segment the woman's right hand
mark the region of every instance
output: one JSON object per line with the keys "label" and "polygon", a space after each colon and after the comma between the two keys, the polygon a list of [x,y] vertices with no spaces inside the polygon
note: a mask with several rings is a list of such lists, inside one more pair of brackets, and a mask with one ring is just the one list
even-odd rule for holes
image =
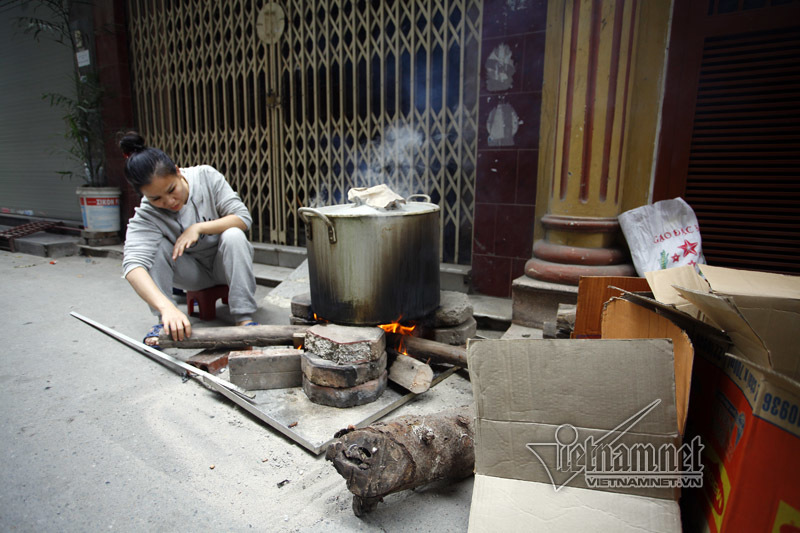
{"label": "woman's right hand", "polygon": [[191,336],[191,324],[187,316],[174,306],[172,306],[161,313],[161,317],[165,333],[171,335],[172,339],[176,341],[181,341]]}

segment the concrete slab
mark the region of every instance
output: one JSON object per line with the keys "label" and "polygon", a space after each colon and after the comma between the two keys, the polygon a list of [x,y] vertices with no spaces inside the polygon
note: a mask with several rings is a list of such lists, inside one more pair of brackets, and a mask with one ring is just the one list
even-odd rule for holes
{"label": "concrete slab", "polygon": [[501,339],[505,332],[503,331],[487,329],[478,329],[476,332],[475,337],[481,339]]}
{"label": "concrete slab", "polygon": [[387,368],[388,357],[385,351],[377,360],[363,363],[340,364],[317,356],[309,352],[303,352],[301,359],[301,368],[304,375],[311,383],[326,387],[349,388],[378,378]]}
{"label": "concrete slab", "polygon": [[456,326],[437,328],[431,329],[426,337],[434,341],[445,344],[454,345],[464,345],[468,339],[474,336],[477,332],[477,322],[473,317],[469,317],[465,322]]}
{"label": "concrete slab", "polygon": [[516,324],[512,324],[506,332],[502,335],[501,339],[543,339],[543,331],[540,329],[528,327]]}
{"label": "concrete slab", "polygon": [[384,353],[386,348],[386,335],[383,329],[376,327],[362,327],[344,326],[330,323],[311,326],[306,332],[304,344],[305,350],[319,357],[342,364],[361,363],[378,360]]}
{"label": "concrete slab", "polygon": [[530,327],[541,328],[546,321],[555,321],[558,305],[564,303],[573,304],[577,303],[578,286],[567,285],[545,282],[533,279],[524,275],[512,281],[513,323]]}
{"label": "concrete slab", "polygon": [[82,240],[78,237],[43,232],[39,232],[34,234],[18,238],[14,241],[16,252],[42,257],[57,258],[78,255],[79,251],[78,245]]}
{"label": "concrete slab", "polygon": [[444,327],[457,326],[468,320],[473,318],[473,308],[468,296],[464,293],[453,291],[440,291],[440,303],[434,314],[432,321],[432,326],[436,328]]}
{"label": "concrete slab", "polygon": [[469,294],[468,296],[473,308],[473,315],[481,329],[494,329],[504,331],[508,328],[512,320],[512,300],[509,298],[501,298],[478,294]]}
{"label": "concrete slab", "polygon": [[440,266],[440,288],[444,291],[452,291],[466,293],[470,290],[470,286],[471,266],[465,265],[442,263]]}

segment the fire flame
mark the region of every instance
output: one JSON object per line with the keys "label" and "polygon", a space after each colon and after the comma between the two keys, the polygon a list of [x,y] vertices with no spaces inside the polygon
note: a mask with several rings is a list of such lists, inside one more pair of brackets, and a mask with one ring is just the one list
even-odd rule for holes
{"label": "fire flame", "polygon": [[392,322],[394,323],[381,325],[377,326],[389,333],[397,333],[401,335],[411,335],[417,324],[410,326],[404,326],[397,322]]}
{"label": "fire flame", "polygon": [[401,337],[395,349],[401,354],[408,355],[405,346],[402,336],[411,335],[416,327],[416,323],[409,326],[405,326],[400,323],[401,316],[394,323],[379,325],[378,327],[389,333],[395,333],[401,335]]}

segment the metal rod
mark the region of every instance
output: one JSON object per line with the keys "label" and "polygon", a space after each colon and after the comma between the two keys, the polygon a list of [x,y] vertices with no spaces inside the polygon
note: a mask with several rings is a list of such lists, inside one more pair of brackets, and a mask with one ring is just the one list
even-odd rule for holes
{"label": "metal rod", "polygon": [[186,372],[191,376],[196,376],[201,377],[220,386],[249,401],[255,398],[255,393],[250,392],[243,389],[214,375],[188,364],[143,343],[135,340],[123,334],[105,326],[76,312],[71,312],[70,315],[86,323],[113,338],[176,371],[180,369]]}

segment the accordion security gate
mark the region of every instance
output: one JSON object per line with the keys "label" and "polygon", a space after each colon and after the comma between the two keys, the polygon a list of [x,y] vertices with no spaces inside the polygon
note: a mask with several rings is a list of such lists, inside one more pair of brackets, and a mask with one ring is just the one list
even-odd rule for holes
{"label": "accordion security gate", "polygon": [[163,148],[181,165],[208,163],[220,169],[254,214],[252,237],[255,241],[304,246],[304,235],[298,207],[345,203],[349,188],[386,183],[402,195],[426,193],[441,207],[442,261],[469,264],[471,255],[478,128],[477,120],[482,0],[434,0],[430,1],[372,0],[186,2],[163,0],[132,0],[127,3],[137,126],[149,144]]}

